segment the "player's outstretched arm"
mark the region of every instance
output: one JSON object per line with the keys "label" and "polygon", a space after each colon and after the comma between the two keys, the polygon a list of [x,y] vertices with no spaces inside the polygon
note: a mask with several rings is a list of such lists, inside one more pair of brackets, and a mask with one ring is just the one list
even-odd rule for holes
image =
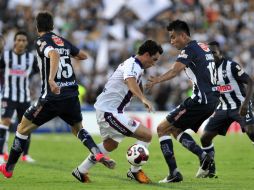
{"label": "player's outstretched arm", "polygon": [[160,76],[156,77],[152,76],[148,79],[148,83],[145,85],[146,89],[149,89],[153,87],[153,85],[158,84],[156,83],[161,83],[161,82],[169,80],[173,78],[179,74],[179,73],[187,66],[180,62],[175,62],[173,65],[167,72]]}
{"label": "player's outstretched arm", "polygon": [[50,70],[49,77],[48,81],[50,86],[51,91],[55,94],[60,94],[60,87],[56,84],[55,79],[54,81],[57,72],[60,60],[60,56],[58,52],[55,50],[50,50],[48,54],[50,59]]}
{"label": "player's outstretched arm", "polygon": [[145,106],[148,110],[150,112],[154,110],[153,107],[152,103],[148,100],[146,98],[142,92],[139,86],[136,81],[136,78],[134,77],[130,77],[132,78],[127,78],[126,81],[127,85],[129,89],[133,94],[133,95],[137,96],[140,100]]}
{"label": "player's outstretched arm", "polygon": [[239,110],[240,115],[244,117],[247,113],[249,102],[252,96],[253,92],[253,81],[249,76],[248,79],[246,92],[246,96],[244,101],[241,106],[240,111]]}

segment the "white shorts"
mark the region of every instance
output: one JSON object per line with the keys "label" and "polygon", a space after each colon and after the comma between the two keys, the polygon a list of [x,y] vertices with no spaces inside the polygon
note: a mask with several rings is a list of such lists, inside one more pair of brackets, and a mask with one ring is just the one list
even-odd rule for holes
{"label": "white shorts", "polygon": [[128,117],[123,113],[113,113],[96,110],[96,116],[98,125],[99,124],[101,136],[102,136],[103,140],[110,138],[118,142],[121,142],[124,138],[126,136],[132,136],[132,134],[136,131],[140,124],[141,123]]}

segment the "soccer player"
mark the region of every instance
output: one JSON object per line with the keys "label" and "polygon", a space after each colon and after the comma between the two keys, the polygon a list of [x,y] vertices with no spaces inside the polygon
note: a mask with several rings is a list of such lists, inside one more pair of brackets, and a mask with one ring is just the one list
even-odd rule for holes
{"label": "soccer player", "polygon": [[[14,37],[14,46],[12,50],[4,51],[0,60],[0,69],[4,79],[3,85],[2,100],[1,110],[0,131],[0,163],[4,163],[4,147],[7,143],[9,134],[9,127],[11,124],[11,120],[14,114],[15,110],[17,113],[18,122],[20,122],[27,108],[29,108],[31,99],[30,100],[29,79],[31,75],[39,72],[39,70],[35,56],[30,52],[26,49],[28,44],[28,37],[26,32],[22,31],[18,31]],[[35,162],[28,153],[30,143],[30,139],[31,135],[29,134],[27,142],[23,153],[22,160],[28,162]]]}
{"label": "soccer player", "polygon": [[172,134],[182,145],[193,153],[197,155],[200,161],[200,167],[195,177],[201,177],[208,172],[209,166],[212,161],[212,158],[198,146],[192,137],[188,133],[184,132],[187,129],[191,129],[196,132],[204,120],[208,118],[214,111],[218,102],[219,93],[213,89],[216,85],[216,70],[213,56],[210,50],[206,44],[191,40],[189,28],[186,22],[179,20],[172,21],[167,27],[168,32],[169,30],[170,43],[175,47],[181,51],[177,58],[176,62],[172,66],[166,73],[160,76],[149,78],[149,81],[145,87],[150,88],[154,85],[161,82],[172,79],[184,70],[193,84],[193,95],[169,113],[169,115],[158,125],[157,130],[162,152],[169,168],[169,175],[164,179],[158,182],[163,183],[178,182],[183,180],[183,178],[177,167],[173,149],[172,137],[168,134]]}
{"label": "soccer player", "polygon": [[[245,131],[251,140],[254,141],[254,120],[252,110],[252,104],[250,100],[252,95],[253,89],[253,81],[244,71],[239,64],[223,56],[218,42],[214,41],[209,43],[209,46],[214,56],[216,65],[218,72],[218,85],[217,89],[221,92],[220,98],[220,102],[214,114],[209,118],[208,122],[205,127],[201,139],[203,150],[207,152],[210,156],[214,158],[215,150],[212,141],[215,136],[220,135],[225,136],[227,131],[230,126],[234,121],[238,122],[241,126],[243,131]],[[212,177],[216,177],[215,164],[214,162],[211,167],[207,176]],[[247,89],[245,90],[244,84],[247,84]]]}
{"label": "soccer player", "polygon": [[[139,47],[137,55],[131,57],[121,63],[113,74],[109,79],[105,86],[102,93],[98,96],[95,104],[97,121],[99,125],[101,135],[103,139],[103,142],[97,145],[104,154],[108,154],[117,148],[119,143],[122,141],[125,136],[137,138],[139,143],[147,147],[153,137],[150,130],[137,121],[132,119],[125,115],[124,110],[130,102],[133,96],[135,96],[142,102],[149,112],[153,109],[152,103],[145,97],[140,87],[138,86],[142,86],[141,77],[145,69],[151,67],[156,63],[163,51],[160,45],[158,45],[155,41],[147,40]],[[97,163],[92,154],[90,154],[83,162],[80,166],[73,171],[73,175],[81,182],[85,183],[90,181],[88,175],[89,169]],[[135,180],[141,183],[149,183],[150,179],[146,175],[141,168],[131,165],[127,175],[128,178]]]}
{"label": "soccer player", "polygon": [[36,24],[39,37],[36,43],[36,47],[42,83],[41,95],[37,102],[27,109],[17,129],[16,135],[11,149],[7,163],[0,165],[0,170],[6,178],[12,177],[15,166],[25,146],[30,132],[50,120],[58,116],[71,126],[72,133],[80,139],[83,144],[87,147],[94,156],[96,160],[102,163],[109,168],[114,168],[115,162],[104,156],[96,145],[92,138],[82,126],[82,119],[80,105],[78,98],[78,86],[76,82],[75,76],[71,62],[71,56],[76,59],[84,60],[87,56],[85,52],[78,49],[65,39],[52,32],[53,28],[53,18],[51,14],[47,12],[39,12],[36,18]]}

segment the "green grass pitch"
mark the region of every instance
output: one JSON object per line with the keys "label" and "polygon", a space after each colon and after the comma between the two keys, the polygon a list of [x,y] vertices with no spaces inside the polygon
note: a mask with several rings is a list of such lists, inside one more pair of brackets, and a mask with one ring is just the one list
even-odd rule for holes
{"label": "green grass pitch", "polygon": [[[155,135],[149,149],[150,153],[150,157],[148,162],[143,168],[153,182],[152,184],[139,184],[126,178],[126,172],[129,167],[129,165],[125,158],[125,154],[128,147],[135,142],[135,139],[127,138],[120,144],[118,149],[110,155],[117,161],[117,167],[113,170],[109,170],[99,163],[90,171],[89,175],[92,183],[87,184],[83,184],[77,181],[71,174],[72,169],[76,167],[87,156],[88,152],[76,138],[70,134],[62,134],[38,135],[36,134],[32,136],[32,142],[30,152],[33,157],[37,162],[33,164],[19,162],[16,168],[13,178],[7,180],[0,174],[0,190],[82,190],[97,190],[101,189],[114,190],[144,190],[148,189],[155,190],[159,189],[182,190],[246,190],[253,189],[254,185],[254,147],[246,135],[239,134],[222,137],[217,137],[214,142],[216,150],[216,158],[217,170],[219,178],[215,179],[198,179],[194,177],[199,165],[197,157],[182,147],[179,143],[174,140],[174,148],[178,166],[184,177],[184,182],[173,184],[158,184],[157,182],[167,175],[168,170],[161,152],[159,145],[158,139]],[[100,137],[95,137],[96,142],[100,142]],[[10,145],[13,139],[13,134],[10,139]],[[194,137],[199,142],[198,136]]]}

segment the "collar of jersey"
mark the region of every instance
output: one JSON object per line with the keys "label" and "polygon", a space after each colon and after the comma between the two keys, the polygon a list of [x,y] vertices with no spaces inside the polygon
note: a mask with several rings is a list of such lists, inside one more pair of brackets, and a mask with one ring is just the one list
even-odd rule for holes
{"label": "collar of jersey", "polygon": [[135,55],[131,56],[134,58],[136,63],[143,69],[143,66],[140,60],[135,57]]}

